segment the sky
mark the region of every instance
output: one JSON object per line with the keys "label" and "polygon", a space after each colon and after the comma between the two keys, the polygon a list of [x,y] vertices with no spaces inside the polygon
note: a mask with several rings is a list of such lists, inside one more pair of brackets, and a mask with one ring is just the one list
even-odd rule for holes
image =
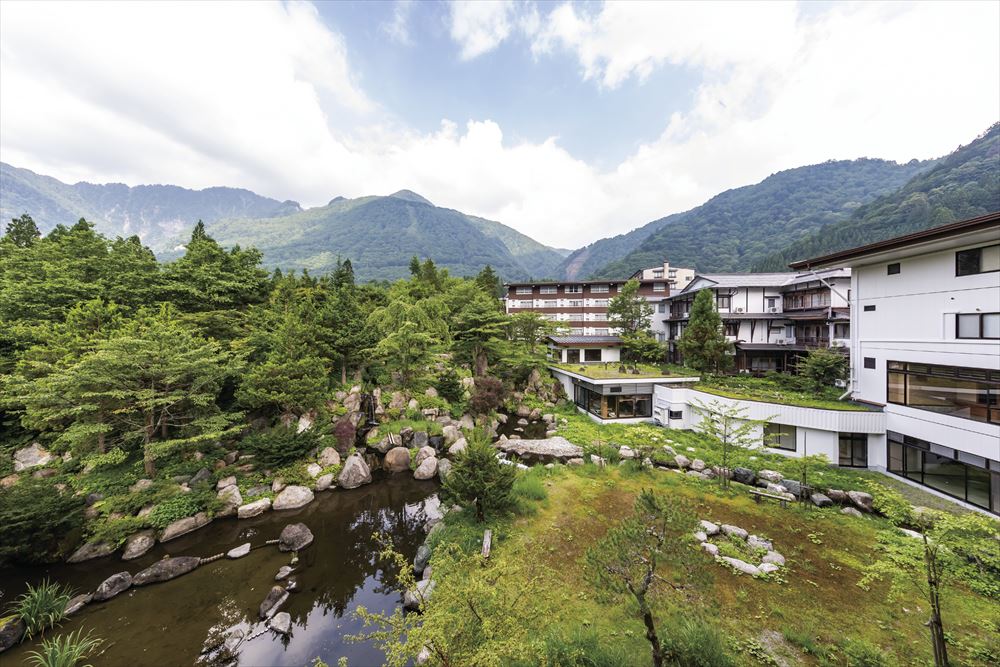
{"label": "sky", "polygon": [[0,2],[0,160],[69,182],[169,183],[186,187],[234,186],[308,206],[323,205],[336,196],[355,197],[411,189],[439,205],[494,219],[555,247],[578,247],[697,205],[724,190],[760,181],[776,171],[829,160],[873,157],[902,161],[943,156],[1000,121],[1000,2],[837,3],[665,2],[141,2],[12,2]]}

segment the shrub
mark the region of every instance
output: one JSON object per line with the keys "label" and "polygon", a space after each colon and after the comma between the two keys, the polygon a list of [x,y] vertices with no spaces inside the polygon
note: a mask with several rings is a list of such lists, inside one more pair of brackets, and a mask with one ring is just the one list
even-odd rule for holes
{"label": "shrub", "polygon": [[125,451],[117,447],[107,452],[88,456],[84,460],[84,466],[91,471],[119,465],[125,462],[128,457]]}
{"label": "shrub", "polygon": [[462,504],[475,503],[477,518],[481,523],[487,514],[502,513],[508,511],[513,503],[512,490],[517,470],[513,465],[503,465],[497,458],[489,437],[483,429],[476,429],[469,438],[467,448],[456,457],[453,466],[442,487],[442,499],[447,503],[456,502]]}
{"label": "shrub", "polygon": [[469,403],[469,407],[472,413],[479,415],[493,412],[503,405],[505,396],[505,387],[500,379],[490,376],[476,377],[473,393]]}
{"label": "shrub", "polygon": [[552,634],[546,640],[544,648],[548,664],[564,667],[616,667],[633,662],[632,650],[622,644],[608,641],[595,629],[577,628],[570,634]]}
{"label": "shrub", "polygon": [[83,521],[83,500],[71,494],[58,491],[50,481],[28,477],[21,480],[11,488],[0,494],[0,565],[9,562],[50,562],[58,559],[79,539]]}
{"label": "shrub", "polygon": [[736,664],[729,652],[724,637],[717,626],[705,620],[694,617],[680,617],[673,620],[665,631],[660,631],[668,664],[678,667],[729,667]]}
{"label": "shrub", "polygon": [[75,632],[42,641],[40,651],[32,651],[27,654],[29,663],[35,667],[93,667],[90,665],[84,665],[80,663],[104,642],[100,638],[93,637],[90,631],[84,637],[82,629]]}
{"label": "shrub", "polygon": [[10,610],[22,619],[26,627],[25,637],[30,639],[61,622],[66,617],[65,608],[72,596],[72,590],[67,586],[51,582],[47,579],[35,586],[27,585],[27,591],[17,598]]}
{"label": "shrub", "polygon": [[88,530],[91,542],[105,542],[117,548],[132,534],[148,526],[149,522],[146,517],[125,516],[117,519],[103,518],[89,525]]}
{"label": "shrub", "polygon": [[178,494],[157,505],[146,517],[148,524],[161,530],[174,521],[194,515],[208,507],[206,492],[199,492],[194,491]]}
{"label": "shrub", "polygon": [[798,361],[797,369],[799,374],[811,388],[818,390],[832,386],[836,380],[842,380],[846,378],[848,365],[847,356],[827,348],[817,348],[810,351]]}
{"label": "shrub", "polygon": [[900,526],[913,525],[915,518],[912,505],[897,491],[874,480],[865,480],[865,487],[872,496],[874,509],[884,515],[895,525]]}
{"label": "shrub", "polygon": [[256,463],[266,469],[273,469],[280,468],[296,461],[306,458],[308,454],[319,446],[319,436],[311,429],[298,434],[295,425],[288,427],[278,426],[269,430],[253,434],[243,439],[243,448],[254,454],[256,458]]}
{"label": "shrub", "polygon": [[445,371],[435,378],[434,386],[437,390],[439,395],[450,403],[456,403],[462,400],[464,390],[459,379],[455,373],[450,371]]}

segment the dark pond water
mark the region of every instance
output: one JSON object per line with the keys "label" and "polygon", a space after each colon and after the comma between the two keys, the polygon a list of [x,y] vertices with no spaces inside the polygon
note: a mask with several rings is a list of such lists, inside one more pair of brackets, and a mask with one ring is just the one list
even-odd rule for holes
{"label": "dark pond water", "polygon": [[[518,418],[516,414],[508,415],[508,421],[504,424],[500,424],[497,429],[497,435],[505,435],[509,438],[514,435],[520,436],[523,439],[544,439],[549,424],[541,420],[533,421],[523,418]],[[519,423],[523,420],[525,423]]]}
{"label": "dark pond water", "polygon": [[[281,609],[290,613],[293,623],[293,637],[285,640],[269,631],[239,646],[239,666],[308,665],[318,656],[333,666],[342,655],[348,658],[350,667],[381,665],[383,655],[373,644],[347,642],[343,636],[363,630],[352,614],[359,604],[371,610],[390,610],[402,603],[402,594],[388,585],[393,580],[375,559],[380,547],[372,537],[377,531],[390,535],[397,549],[411,560],[425,535],[422,527],[429,514],[437,512],[436,482],[414,480],[403,472],[355,490],[320,493],[314,502],[298,510],[267,513],[251,520],[219,519],[201,530],[156,547],[140,559],[126,563],[113,556],[79,564],[0,571],[1,608],[22,592],[25,584],[48,578],[70,584],[79,591],[92,591],[109,575],[126,570],[134,574],[166,555],[211,556],[250,540],[255,547],[277,537],[287,523],[304,522],[316,536],[313,544],[299,554],[299,562],[292,576],[298,587]],[[172,581],[132,589],[108,602],[91,604],[59,628],[59,633],[91,628],[107,641],[103,654],[90,659],[98,667],[135,667],[196,664],[205,646],[214,644],[234,629],[242,629],[248,637],[264,627],[256,614],[280,567],[289,563],[290,555],[272,546],[256,548],[243,559],[214,561]],[[34,643],[26,642],[0,656],[0,665],[21,665]]]}

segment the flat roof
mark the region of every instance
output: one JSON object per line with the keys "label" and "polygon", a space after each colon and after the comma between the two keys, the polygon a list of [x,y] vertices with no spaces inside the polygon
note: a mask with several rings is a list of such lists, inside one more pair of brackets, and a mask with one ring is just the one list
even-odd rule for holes
{"label": "flat roof", "polygon": [[622,340],[619,336],[607,335],[609,336],[593,335],[549,336],[548,339],[556,345],[567,346],[616,346],[622,344]]}
{"label": "flat roof", "polygon": [[788,265],[796,270],[842,265],[859,258],[922,243],[930,242],[964,234],[986,230],[996,226],[1000,230],[1000,210],[985,215],[951,223],[916,232],[829,254],[814,258],[793,262]]}

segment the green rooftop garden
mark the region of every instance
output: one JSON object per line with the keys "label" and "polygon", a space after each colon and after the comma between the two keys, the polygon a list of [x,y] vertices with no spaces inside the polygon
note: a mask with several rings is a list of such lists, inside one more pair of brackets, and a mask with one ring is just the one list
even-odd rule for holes
{"label": "green rooftop garden", "polygon": [[806,388],[800,377],[785,374],[773,373],[763,377],[758,377],[743,375],[705,377],[695,385],[695,389],[727,398],[768,402],[793,406],[846,411],[871,411],[871,406],[847,400],[837,400],[844,393],[843,389],[832,387],[816,390]]}
{"label": "green rooftop garden", "polygon": [[692,369],[674,365],[632,364],[627,365],[625,372],[621,372],[621,365],[617,362],[603,362],[599,363],[575,363],[571,364],[559,363],[550,363],[549,366],[595,379],[630,379],[676,377],[699,377],[700,373]]}

